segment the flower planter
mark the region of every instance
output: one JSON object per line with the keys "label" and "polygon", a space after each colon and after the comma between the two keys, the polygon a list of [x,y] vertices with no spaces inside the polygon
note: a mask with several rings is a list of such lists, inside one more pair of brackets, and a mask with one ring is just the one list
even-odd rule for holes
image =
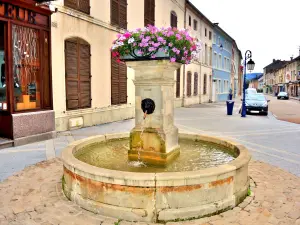
{"label": "flower planter", "polygon": [[167,52],[163,51],[158,51],[155,53],[151,54],[147,56],[146,56],[139,54],[137,50],[136,49],[131,53],[127,55],[121,56],[120,59],[124,61],[137,61],[154,60],[159,60],[170,59],[169,52],[168,54],[168,50],[166,47]]}

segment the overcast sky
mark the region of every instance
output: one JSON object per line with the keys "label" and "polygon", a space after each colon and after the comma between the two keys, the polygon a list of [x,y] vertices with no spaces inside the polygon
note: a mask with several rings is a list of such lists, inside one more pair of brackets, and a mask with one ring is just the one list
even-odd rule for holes
{"label": "overcast sky", "polygon": [[300,0],[241,0],[190,0],[212,23],[218,22],[220,27],[228,33],[236,42],[244,57],[244,53],[248,49],[252,51],[252,58],[256,64],[254,72],[263,72],[263,68],[272,62],[273,58],[284,60],[288,60],[292,55],[296,58],[299,54],[300,38],[300,27],[299,23],[300,19]]}

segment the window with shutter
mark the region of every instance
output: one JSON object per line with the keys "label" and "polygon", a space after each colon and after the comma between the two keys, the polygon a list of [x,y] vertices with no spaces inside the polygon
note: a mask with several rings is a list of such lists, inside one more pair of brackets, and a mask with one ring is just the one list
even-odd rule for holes
{"label": "window with shutter", "polygon": [[127,29],[127,0],[111,0],[111,24],[120,28]]}
{"label": "window with shutter", "polygon": [[180,73],[181,73],[180,69],[181,68],[177,69],[176,78],[176,97],[179,98],[180,96]]}
{"label": "window with shutter", "polygon": [[144,0],[144,26],[146,26],[150,24],[151,25],[155,25],[155,0]]}
{"label": "window with shutter", "polygon": [[191,84],[192,74],[193,73],[189,72],[187,74],[187,96],[190,97],[191,95]]}
{"label": "window with shutter", "polygon": [[171,24],[170,23],[171,27],[173,27],[177,28],[177,16],[175,12],[173,10],[171,13],[171,22],[170,20]]}
{"label": "window with shutter", "polygon": [[127,104],[127,67],[125,63],[117,63],[117,61],[112,56],[111,61],[111,105]]}
{"label": "window with shutter", "polygon": [[91,108],[91,72],[90,55],[91,57],[90,49],[90,45],[82,39],[78,38],[73,38],[65,41],[65,55],[66,87],[66,106],[67,110],[74,110],[82,108]]}
{"label": "window with shutter", "polygon": [[195,96],[198,95],[198,74],[196,71],[194,74],[194,94]]}
{"label": "window with shutter", "polygon": [[206,95],[207,93],[207,76],[208,75],[204,74],[204,78],[203,87],[203,94]]}
{"label": "window with shutter", "polygon": [[84,13],[89,14],[90,14],[90,0],[64,0],[64,5],[75,10],[77,10]]}

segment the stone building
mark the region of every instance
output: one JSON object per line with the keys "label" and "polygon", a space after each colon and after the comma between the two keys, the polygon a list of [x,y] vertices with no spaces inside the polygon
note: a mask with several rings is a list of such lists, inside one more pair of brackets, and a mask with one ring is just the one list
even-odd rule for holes
{"label": "stone building", "polygon": [[[134,73],[131,69],[127,69],[125,64],[119,64],[112,60],[109,50],[117,34],[123,32],[127,29],[133,29],[150,24],[160,27],[176,26],[183,29],[184,24],[185,0],[179,0],[100,0],[58,0],[52,3],[58,10],[52,17],[52,47],[53,101],[53,105],[55,112],[56,131],[63,131],[75,128],[89,126],[126,119],[134,117],[134,106],[135,96],[133,83]],[[177,79],[176,86],[176,106],[181,106],[183,91],[182,68],[173,75]]]}

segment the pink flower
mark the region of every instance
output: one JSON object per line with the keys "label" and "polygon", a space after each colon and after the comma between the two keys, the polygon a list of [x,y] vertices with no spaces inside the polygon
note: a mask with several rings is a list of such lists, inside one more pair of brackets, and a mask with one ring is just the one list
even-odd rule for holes
{"label": "pink flower", "polygon": [[164,40],[164,38],[160,37],[158,37],[157,40],[159,42],[163,42]]}
{"label": "pink flower", "polygon": [[144,52],[139,49],[137,53],[140,55],[144,54],[142,53]]}
{"label": "pink flower", "polygon": [[178,49],[175,47],[171,49],[173,50],[172,51],[175,53],[176,53]]}
{"label": "pink flower", "polygon": [[180,50],[177,50],[176,52],[177,56],[180,52]]}
{"label": "pink flower", "polygon": [[160,43],[153,43],[153,46],[157,48],[158,47],[160,46]]}
{"label": "pink flower", "polygon": [[176,36],[177,40],[181,40],[182,38],[180,34],[176,34]]}
{"label": "pink flower", "polygon": [[153,47],[149,47],[148,50],[150,52],[155,51],[157,49]]}
{"label": "pink flower", "polygon": [[123,35],[127,38],[127,39],[132,36],[131,33],[128,32]]}
{"label": "pink flower", "polygon": [[171,43],[169,43],[168,46],[171,47],[174,45]]}
{"label": "pink flower", "polygon": [[133,46],[136,46],[136,43],[134,41]]}
{"label": "pink flower", "polygon": [[177,60],[175,59],[177,58],[174,57],[170,58],[171,63],[172,62],[175,62]]}
{"label": "pink flower", "polygon": [[121,34],[117,34],[117,38],[120,38],[122,35]]}
{"label": "pink flower", "polygon": [[154,55],[152,55],[151,58],[153,58],[153,59],[157,57]]}

